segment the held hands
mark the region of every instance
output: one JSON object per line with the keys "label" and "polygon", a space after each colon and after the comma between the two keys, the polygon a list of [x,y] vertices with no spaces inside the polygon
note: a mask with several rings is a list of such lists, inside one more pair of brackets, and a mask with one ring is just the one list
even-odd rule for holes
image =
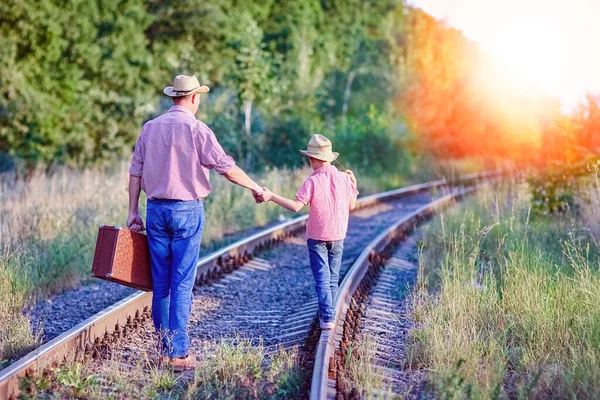
{"label": "held hands", "polygon": [[346,173],[349,177],[355,187],[357,186],[357,181],[355,176],[352,170],[346,170]]}
{"label": "held hands", "polygon": [[263,186],[263,191],[255,196],[255,198],[257,201],[257,203],[270,201],[273,195],[273,194],[268,188],[264,187]]}
{"label": "held hands", "polygon": [[140,232],[145,230],[144,224],[142,219],[139,214],[135,213],[137,214],[130,214],[127,219],[126,225],[129,230],[136,232]]}
{"label": "held hands", "polygon": [[265,201],[262,197],[263,193],[264,193],[264,189],[260,187],[257,188],[259,189],[254,190],[253,188],[252,193],[255,200],[256,204],[259,204]]}

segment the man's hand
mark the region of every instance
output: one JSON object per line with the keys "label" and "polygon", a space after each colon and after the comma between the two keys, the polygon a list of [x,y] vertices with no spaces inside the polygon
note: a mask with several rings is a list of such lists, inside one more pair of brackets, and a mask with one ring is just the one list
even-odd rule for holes
{"label": "man's hand", "polygon": [[127,220],[126,225],[129,230],[136,232],[140,232],[144,230],[145,230],[144,224],[142,219],[139,214],[135,213],[137,214],[130,214]]}
{"label": "man's hand", "polygon": [[264,187],[263,186],[263,190],[261,194],[259,194],[259,199],[260,197],[261,201],[267,202],[271,200],[273,195],[273,194],[268,188]]}
{"label": "man's hand", "polygon": [[357,181],[355,176],[352,170],[346,170],[346,174],[347,174],[356,188],[357,184]]}
{"label": "man's hand", "polygon": [[252,190],[252,193],[256,203],[259,204],[263,202],[264,201],[262,198],[263,190],[261,187],[260,191],[256,190]]}

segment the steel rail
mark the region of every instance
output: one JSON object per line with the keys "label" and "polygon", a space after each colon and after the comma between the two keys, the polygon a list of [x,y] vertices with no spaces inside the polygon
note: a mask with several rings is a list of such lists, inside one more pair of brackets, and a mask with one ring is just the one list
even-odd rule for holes
{"label": "steel rail", "polygon": [[[334,306],[336,313],[335,329],[322,331],[316,347],[310,394],[310,400],[322,400],[328,398],[328,386],[329,378],[335,376],[335,369],[330,367],[341,338],[341,333],[339,329],[343,324],[348,307],[356,290],[378,253],[397,237],[414,229],[418,222],[435,212],[435,210],[446,207],[475,188],[471,187],[467,189],[461,189],[456,192],[437,199],[423,206],[402,218],[375,238],[363,251],[352,265],[339,287]],[[503,171],[496,170],[462,176],[457,181],[463,183],[484,180],[500,176]]]}
{"label": "steel rail", "polygon": [[[122,327],[133,326],[148,317],[152,298],[151,292],[137,291],[126,298],[98,313],[31,352],[0,372],[0,399],[13,399],[19,394],[19,379],[42,371],[64,360],[70,354],[76,354],[121,338],[128,332]],[[264,230],[227,246],[200,259],[197,266],[196,285],[207,284],[248,261],[256,251],[260,251],[297,233],[304,228],[308,215],[304,215]],[[394,199],[401,198],[418,193],[446,187],[448,183],[445,179],[414,185],[361,198],[357,202],[357,209],[369,207]],[[482,174],[474,174],[459,181],[463,184],[473,182],[482,178]]]}
{"label": "steel rail", "polygon": [[[246,261],[254,251],[267,247],[292,235],[304,228],[309,215],[304,215],[257,233],[223,248],[199,260],[197,269],[196,284],[202,284],[218,276],[220,269],[228,269],[228,264],[240,264]],[[448,182],[444,179],[379,193],[361,198],[357,201],[355,210],[374,206],[381,203],[421,192],[428,191],[445,186]]]}

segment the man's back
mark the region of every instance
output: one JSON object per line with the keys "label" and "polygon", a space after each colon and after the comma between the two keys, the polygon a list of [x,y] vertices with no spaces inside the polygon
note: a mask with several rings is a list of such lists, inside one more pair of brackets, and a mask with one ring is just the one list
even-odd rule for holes
{"label": "man's back", "polygon": [[152,306],[152,320],[161,340],[162,361],[171,366],[175,371],[194,370],[196,366],[196,357],[190,349],[190,340],[187,332],[193,297],[192,292],[194,285],[204,223],[204,208],[201,199],[207,196],[211,190],[209,182],[208,170],[213,168],[231,182],[251,190],[256,197],[263,189],[235,165],[233,159],[225,154],[212,131],[194,116],[200,104],[200,94],[208,92],[209,88],[201,85],[195,76],[178,75],[171,86],[166,87],[163,92],[173,99],[174,106],[165,114],[145,124],[136,145],[132,161],[128,188],[129,198],[129,213],[126,226],[137,233],[144,230],[144,223],[139,212],[139,199],[142,188],[147,195],[146,226],[153,283]]}
{"label": "man's back", "polygon": [[209,169],[214,168],[218,172],[222,174],[228,171],[234,164],[233,159],[225,153],[212,132],[206,125],[196,119],[192,113],[187,108],[179,106],[172,106],[168,112],[146,123],[136,145],[130,172],[133,175],[142,177],[142,188],[150,199],[194,200],[206,197],[212,189],[209,180]]}

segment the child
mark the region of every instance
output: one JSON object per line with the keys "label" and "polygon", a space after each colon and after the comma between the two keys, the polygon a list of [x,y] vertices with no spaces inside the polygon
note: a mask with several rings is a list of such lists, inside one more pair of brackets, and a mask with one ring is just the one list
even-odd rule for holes
{"label": "child", "polygon": [[330,163],[338,157],[338,153],[332,151],[332,143],[322,135],[316,134],[310,139],[307,150],[299,150],[302,154],[308,157],[314,173],[302,184],[296,195],[296,200],[288,199],[271,192],[265,187],[263,193],[258,195],[260,200],[267,201],[272,201],[289,210],[297,212],[306,205],[310,205],[309,217],[306,226],[306,232],[310,263],[316,285],[315,286],[319,304],[320,329],[333,329],[335,317],[334,303],[338,287],[339,273],[343,250],[343,242],[347,231],[349,211],[355,207],[358,192],[356,188],[357,182],[352,171],[340,172]]}

